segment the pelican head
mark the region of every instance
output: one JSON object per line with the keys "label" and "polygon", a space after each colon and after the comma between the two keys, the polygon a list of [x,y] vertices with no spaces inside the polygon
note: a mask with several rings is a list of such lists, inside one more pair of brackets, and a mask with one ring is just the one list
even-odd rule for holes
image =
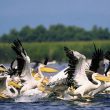
{"label": "pelican head", "polygon": [[70,59],[73,60],[71,59],[75,60],[79,60],[84,59],[85,61],[86,57],[85,56],[76,51],[72,50],[71,51],[68,47],[64,47],[64,51],[66,52],[66,56]]}
{"label": "pelican head", "polygon": [[42,62],[36,60],[35,62],[34,60],[35,64],[33,67],[35,71],[37,70],[38,71],[39,69],[40,72],[53,73],[58,72],[58,70],[54,68],[49,66],[48,64],[47,66],[47,61],[45,59],[44,63],[40,63]]}
{"label": "pelican head", "polygon": [[72,51],[74,55],[78,60],[83,59],[84,59],[85,61],[86,57],[78,52],[73,50],[74,51]]}

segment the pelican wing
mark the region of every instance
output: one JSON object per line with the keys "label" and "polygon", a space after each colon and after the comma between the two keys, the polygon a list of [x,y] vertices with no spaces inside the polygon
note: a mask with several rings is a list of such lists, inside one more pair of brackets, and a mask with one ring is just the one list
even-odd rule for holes
{"label": "pelican wing", "polygon": [[21,43],[19,39],[18,39],[14,41],[12,47],[12,48],[17,55],[16,62],[17,60],[17,70],[16,74],[18,74],[21,78],[22,76],[23,80],[31,79],[32,77],[31,73],[31,69],[30,58],[28,57],[26,52]]}
{"label": "pelican wing", "polygon": [[[16,62],[17,60],[17,70],[16,68],[17,72],[16,73],[20,76],[22,72],[23,68],[25,65],[25,61],[24,56],[25,58],[27,54],[22,45],[20,41],[20,39],[19,41],[18,39],[14,41],[12,47],[12,48],[17,55]],[[13,69],[15,68],[10,68]],[[12,64],[13,64],[13,63],[12,62]],[[12,65],[11,64],[11,66],[12,66]]]}
{"label": "pelican wing", "polygon": [[12,76],[16,74],[17,72],[17,67],[16,69],[17,65],[17,61],[15,60],[14,59],[11,63],[10,68],[8,70],[8,75]]}
{"label": "pelican wing", "polygon": [[22,52],[26,57],[27,54],[21,43],[22,42],[18,39],[14,41],[12,47],[12,49],[18,54],[16,55],[22,56]]}
{"label": "pelican wing", "polygon": [[76,58],[71,50],[66,47],[64,47],[64,48],[66,55],[69,59],[69,64],[68,62],[69,69],[68,67],[65,71],[67,75],[67,85],[70,86],[72,85],[73,81],[74,74],[76,66],[77,62],[78,64],[78,59]]}
{"label": "pelican wing", "polygon": [[101,74],[104,74],[104,68],[103,64],[100,63],[104,63],[104,54],[102,50],[100,49],[96,49],[96,47],[94,43],[95,52],[93,52],[91,64],[89,69],[94,72],[97,72]]}
{"label": "pelican wing", "polygon": [[46,56],[44,63],[44,65],[47,65],[48,61],[48,58]]}
{"label": "pelican wing", "polygon": [[66,79],[67,75],[66,73],[65,75],[65,71],[68,67],[64,69],[55,75],[50,78],[49,83],[52,83],[60,81],[63,79]]}
{"label": "pelican wing", "polygon": [[[64,69],[52,77],[50,78],[49,82],[46,87],[48,88],[49,86],[49,91],[53,91],[61,93],[59,92],[63,91],[62,92],[66,90],[68,87],[66,82],[67,74],[65,74],[65,71],[68,67]],[[48,89],[47,88],[47,90],[48,90]]]}
{"label": "pelican wing", "polygon": [[90,82],[87,77],[85,73],[86,64],[85,59],[83,62],[79,62],[79,58],[78,60],[77,58],[74,54],[74,52],[73,52],[66,47],[65,49],[64,47],[64,49],[66,53],[66,55],[69,59],[69,65],[68,63],[69,69],[68,67],[66,71],[67,77],[67,82],[70,87],[72,83],[77,84],[75,86],[79,85],[83,85],[87,83],[91,83]]}

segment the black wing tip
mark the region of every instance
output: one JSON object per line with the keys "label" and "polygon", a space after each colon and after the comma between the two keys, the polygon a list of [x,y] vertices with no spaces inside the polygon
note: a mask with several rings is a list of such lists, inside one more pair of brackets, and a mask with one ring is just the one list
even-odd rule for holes
{"label": "black wing tip", "polygon": [[97,50],[95,43],[93,41],[93,45],[96,52]]}
{"label": "black wing tip", "polygon": [[45,65],[47,65],[49,59],[47,58],[49,57],[45,57],[44,64]]}
{"label": "black wing tip", "polygon": [[11,47],[16,53],[19,52],[19,54],[23,53],[26,57],[27,54],[25,50],[22,45],[21,41],[17,38],[17,39],[13,41],[13,43]]}
{"label": "black wing tip", "polygon": [[95,50],[92,55],[92,61],[94,59],[103,60],[104,56],[104,53],[102,49],[100,48],[97,49],[95,43],[92,44],[94,44],[94,48]]}
{"label": "black wing tip", "polygon": [[97,72],[98,69],[100,65],[99,64],[100,62],[104,60],[104,53],[102,49],[100,48],[97,49],[95,43],[92,44],[94,44],[94,48],[95,50],[92,55],[92,59],[91,64],[89,68],[91,70],[95,72]]}
{"label": "black wing tip", "polygon": [[17,47],[22,47],[22,45],[21,41],[17,38],[17,39],[13,41],[13,44]]}
{"label": "black wing tip", "polygon": [[65,46],[64,46],[64,51],[66,52],[71,50],[67,47]]}
{"label": "black wing tip", "polygon": [[68,49],[68,47],[64,46],[64,50]]}
{"label": "black wing tip", "polygon": [[75,84],[72,83],[74,83],[74,79],[73,79],[76,67],[77,63],[78,63],[78,59],[74,56],[74,54],[68,47],[64,47],[65,53],[66,51],[66,56],[68,57],[69,61],[68,62],[68,66],[70,68],[68,68],[64,71],[66,75],[67,74],[66,82],[69,87],[70,87]]}

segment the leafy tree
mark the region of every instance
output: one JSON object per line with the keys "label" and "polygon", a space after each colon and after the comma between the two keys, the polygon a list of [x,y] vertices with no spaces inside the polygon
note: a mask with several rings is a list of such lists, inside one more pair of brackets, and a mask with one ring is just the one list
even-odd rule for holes
{"label": "leafy tree", "polygon": [[18,36],[22,41],[27,42],[34,42],[38,41],[36,42],[49,41],[76,41],[81,40],[83,41],[98,40],[110,39],[110,32],[108,28],[105,28],[99,27],[95,25],[94,25],[92,29],[88,31],[83,28],[75,26],[67,26],[60,24],[56,24],[58,25],[52,25],[48,28],[46,28],[42,25],[38,25],[37,27],[33,28],[32,28],[28,26],[23,27],[20,31],[15,30],[17,29],[12,29],[9,34],[5,34],[0,37],[0,41],[3,42],[8,42],[13,40],[17,38]]}
{"label": "leafy tree", "polygon": [[45,41],[46,40],[47,32],[46,28],[42,25],[40,25],[36,27],[33,31],[33,37],[32,35],[33,39],[33,40],[38,41]]}
{"label": "leafy tree", "polygon": [[31,41],[32,33],[33,33],[33,29],[28,26],[24,26],[26,27],[23,27],[19,33],[19,36],[22,41]]}

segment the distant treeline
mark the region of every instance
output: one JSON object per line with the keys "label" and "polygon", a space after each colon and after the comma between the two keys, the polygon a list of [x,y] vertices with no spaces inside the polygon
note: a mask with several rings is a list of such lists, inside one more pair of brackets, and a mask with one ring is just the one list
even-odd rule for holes
{"label": "distant treeline", "polygon": [[17,38],[17,37],[21,39],[22,41],[27,42],[39,42],[48,41],[46,42],[53,41],[80,41],[78,40],[82,41],[99,40],[106,40],[110,39],[110,32],[108,28],[104,28],[95,26],[93,26],[91,30],[86,30],[83,28],[78,27],[74,26],[67,26],[60,24],[56,24],[58,25],[52,25],[48,28],[47,28],[42,25],[37,26],[36,28],[32,28],[28,26],[23,27],[20,31],[15,30],[17,29],[13,29],[7,34],[1,35],[0,37],[0,41],[3,42],[7,42],[12,41],[12,40]]}
{"label": "distant treeline", "polygon": [[[66,46],[77,51],[78,51],[83,54],[88,58],[91,58],[92,56],[92,54],[94,50],[93,42],[91,41],[76,41],[72,42],[39,42],[41,43],[35,42],[27,43],[23,43],[23,46],[27,52],[31,59],[31,61],[35,60],[39,60],[40,61],[44,60],[45,57],[48,57],[50,61],[55,60],[59,61],[60,62],[68,61],[64,51],[64,46]],[[16,55],[12,50],[11,47],[12,44],[6,43],[0,43],[0,63],[9,63],[7,62],[11,63],[11,61],[15,59]],[[110,50],[110,40],[106,41],[94,41],[94,44],[95,42],[97,48],[101,48],[105,53],[108,50]]]}

